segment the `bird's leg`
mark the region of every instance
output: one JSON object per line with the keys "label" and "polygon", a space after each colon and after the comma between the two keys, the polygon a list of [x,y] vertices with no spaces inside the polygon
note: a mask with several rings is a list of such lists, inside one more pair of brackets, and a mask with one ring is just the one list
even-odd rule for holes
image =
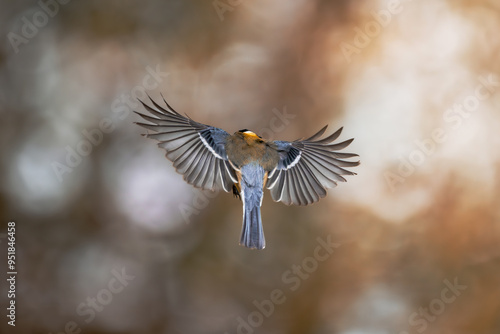
{"label": "bird's leg", "polygon": [[238,185],[237,184],[233,184],[232,191],[233,189],[233,195],[235,198],[239,198],[241,200],[240,190]]}

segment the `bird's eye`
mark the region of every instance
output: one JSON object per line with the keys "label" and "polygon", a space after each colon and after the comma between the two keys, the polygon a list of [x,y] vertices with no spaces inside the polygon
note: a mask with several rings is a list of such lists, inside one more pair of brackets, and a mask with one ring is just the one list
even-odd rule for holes
{"label": "bird's eye", "polygon": [[261,143],[265,142],[261,139],[257,139],[257,141],[256,139],[257,143]]}

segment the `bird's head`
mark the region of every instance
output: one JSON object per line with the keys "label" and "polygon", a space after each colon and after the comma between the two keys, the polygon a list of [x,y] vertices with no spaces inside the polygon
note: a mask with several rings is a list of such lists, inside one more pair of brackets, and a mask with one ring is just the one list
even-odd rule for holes
{"label": "bird's head", "polygon": [[236,134],[237,134],[247,141],[247,143],[264,143],[264,140],[259,136],[253,132],[247,129],[241,129],[243,130],[239,130]]}

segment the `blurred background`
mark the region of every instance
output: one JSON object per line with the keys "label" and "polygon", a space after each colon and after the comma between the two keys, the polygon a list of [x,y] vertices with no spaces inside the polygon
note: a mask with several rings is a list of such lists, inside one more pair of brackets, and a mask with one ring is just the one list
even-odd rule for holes
{"label": "blurred background", "polygon": [[[1,288],[1,333],[233,333],[447,334],[500,332],[500,136],[500,36],[500,3],[494,0],[350,1],[303,0],[293,1],[83,1],[43,0],[35,1],[2,1],[0,27],[4,40],[0,47],[1,154],[0,175],[0,267],[7,272],[7,222],[16,221],[17,272],[16,293],[17,316],[15,328],[7,324],[8,287],[4,279]],[[254,252],[238,245],[243,205],[230,194],[202,192],[183,182],[154,141],[143,138],[133,110],[142,110],[136,99],[149,96],[161,102],[161,93],[176,110],[198,121],[223,128],[230,133],[246,127],[269,139],[293,140],[311,135],[327,123],[329,133],[344,125],[341,139],[356,138],[346,151],[360,154],[361,165],[353,170],[359,174],[329,191],[327,198],[309,207],[289,207],[272,201],[266,191],[262,209],[267,249]]]}

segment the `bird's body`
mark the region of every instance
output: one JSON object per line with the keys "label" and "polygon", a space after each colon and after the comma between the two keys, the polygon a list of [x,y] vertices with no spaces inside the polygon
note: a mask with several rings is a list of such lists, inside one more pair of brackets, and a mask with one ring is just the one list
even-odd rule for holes
{"label": "bird's body", "polygon": [[225,146],[228,160],[236,171],[238,179],[238,183],[236,187],[243,203],[243,225],[240,243],[247,247],[261,249],[265,247],[265,242],[260,211],[260,207],[262,203],[263,191],[269,173],[277,166],[279,159],[279,155],[276,146],[266,141],[251,131],[245,129],[239,131],[228,137]]}
{"label": "bird's body", "polygon": [[269,143],[254,133],[245,129],[234,133],[232,136],[229,136],[226,142],[225,148],[230,162],[234,167],[243,166],[251,162],[258,162],[267,172],[271,172],[276,166],[279,160],[279,155],[276,146],[271,142]]}
{"label": "bird's body", "polygon": [[238,131],[231,135],[223,130],[196,122],[179,114],[166,103],[167,110],[151,100],[156,109],[142,103],[154,117],[138,113],[142,118],[154,124],[137,123],[155,133],[146,136],[159,140],[159,145],[167,151],[166,157],[171,161],[178,172],[184,175],[185,180],[196,187],[213,190],[220,187],[227,192],[233,191],[243,201],[243,225],[240,244],[250,248],[264,249],[265,242],[260,210],[265,187],[270,189],[272,199],[287,204],[306,205],[311,204],[326,196],[326,188],[333,187],[340,181],[346,181],[341,175],[356,174],[342,168],[357,166],[359,162],[346,161],[341,159],[357,156],[356,154],[335,152],[344,148],[351,143],[352,139],[336,144],[331,143],[340,135],[342,128],[326,138],[318,139],[326,131],[326,126],[313,136],[306,139],[291,142],[283,141],[267,141],[251,131],[246,129]]}

